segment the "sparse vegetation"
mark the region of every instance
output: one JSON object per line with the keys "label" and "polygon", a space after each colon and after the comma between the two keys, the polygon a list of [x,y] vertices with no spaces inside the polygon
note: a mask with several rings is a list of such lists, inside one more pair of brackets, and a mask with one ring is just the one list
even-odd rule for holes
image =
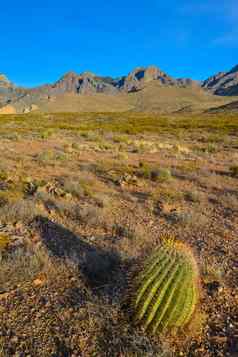
{"label": "sparse vegetation", "polygon": [[235,177],[238,177],[238,165],[234,165],[230,167],[231,174]]}
{"label": "sparse vegetation", "polygon": [[13,203],[9,203],[0,208],[0,210],[1,222],[5,223],[12,222],[10,223],[22,222],[26,223],[31,221],[38,213],[38,210],[34,201],[25,199],[23,199]]}
{"label": "sparse vegetation", "polygon": [[[18,355],[71,356],[173,356],[196,357],[202,355],[208,357],[231,355],[236,342],[237,308],[237,271],[236,267],[238,227],[238,184],[236,163],[237,159],[238,123],[236,114],[199,115],[191,114],[162,115],[130,112],[122,113],[77,113],[35,114],[0,116],[1,153],[0,178],[0,304],[2,333],[0,339],[0,352],[4,357]],[[195,319],[174,334],[163,328],[165,319],[161,315],[167,305],[173,284],[166,292],[157,311],[152,303],[145,318],[138,326],[131,321],[131,276],[135,276],[149,255],[161,246],[164,236],[174,236],[183,246],[191,246],[201,275],[201,297]],[[153,310],[157,315],[148,326],[155,331],[158,325],[164,333],[152,336],[141,327],[151,316]],[[175,275],[185,272],[184,260],[179,260],[180,267]],[[8,140],[16,134],[21,140]],[[166,278],[161,287],[170,282]],[[157,290],[158,296],[166,290]],[[187,268],[190,264],[185,258]]]}
{"label": "sparse vegetation", "polygon": [[169,169],[159,168],[154,167],[143,163],[144,162],[140,162],[139,167],[140,165],[140,168],[138,172],[138,175],[146,179],[149,179],[153,181],[165,182],[170,180],[172,176],[170,171]]}

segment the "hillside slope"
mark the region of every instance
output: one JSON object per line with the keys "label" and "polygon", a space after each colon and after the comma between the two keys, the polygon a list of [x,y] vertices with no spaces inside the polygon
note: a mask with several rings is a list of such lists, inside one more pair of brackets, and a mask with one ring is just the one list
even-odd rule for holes
{"label": "hillside slope", "polygon": [[229,103],[225,105],[224,105],[214,108],[209,109],[208,112],[213,113],[220,113],[227,112],[234,113],[238,113],[238,101],[234,101],[234,102]]}
{"label": "hillside slope", "polygon": [[162,85],[157,81],[153,81],[145,86],[142,90],[130,93],[121,92],[116,95],[102,93],[86,94],[64,93],[49,97],[36,95],[30,96],[26,96],[13,103],[18,113],[26,112],[34,110],[38,110],[44,112],[75,112],[126,111],[151,112],[170,113],[183,110],[195,112],[205,110],[209,108],[221,106],[231,102],[231,98],[219,97],[206,92],[200,88],[192,86],[186,87],[180,87],[168,85]]}
{"label": "hillside slope", "polygon": [[211,91],[215,94],[217,95],[224,96],[234,96],[238,95],[238,65],[234,66],[230,71],[226,72],[221,72],[209,78],[202,83],[202,87]]}

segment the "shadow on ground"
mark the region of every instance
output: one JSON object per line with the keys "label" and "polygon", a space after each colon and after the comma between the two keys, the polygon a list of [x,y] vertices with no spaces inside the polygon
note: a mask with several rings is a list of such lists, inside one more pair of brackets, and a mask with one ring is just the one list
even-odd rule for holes
{"label": "shadow on ground", "polygon": [[63,226],[50,220],[47,217],[37,216],[33,223],[34,228],[39,232],[43,245],[47,248],[49,255],[62,260],[66,260],[76,265],[80,273],[83,277],[90,288],[94,290],[98,290],[103,289],[104,291],[108,290],[108,294],[112,294],[111,290],[119,287],[119,282],[124,285],[126,280],[123,276],[120,257],[117,252],[110,250],[105,250],[101,248],[93,246],[85,241]]}

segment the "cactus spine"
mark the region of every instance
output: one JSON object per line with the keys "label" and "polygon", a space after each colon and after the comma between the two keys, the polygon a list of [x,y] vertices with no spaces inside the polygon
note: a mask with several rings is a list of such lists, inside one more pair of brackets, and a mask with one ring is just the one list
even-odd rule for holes
{"label": "cactus spine", "polygon": [[198,299],[198,269],[195,259],[190,250],[185,244],[178,242],[170,241],[166,241],[155,253],[148,261],[144,270],[139,275],[136,281],[137,292],[133,300],[134,306],[135,320],[141,324],[147,330],[154,334],[169,330],[183,327],[190,321],[195,309]]}

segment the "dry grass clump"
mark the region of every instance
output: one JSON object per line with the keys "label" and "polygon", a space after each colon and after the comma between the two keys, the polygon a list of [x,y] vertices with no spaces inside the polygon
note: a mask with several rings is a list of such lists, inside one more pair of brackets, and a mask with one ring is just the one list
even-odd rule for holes
{"label": "dry grass clump", "polygon": [[40,131],[40,138],[44,140],[49,139],[55,132],[55,130],[50,128],[45,130],[44,129],[41,133]]}
{"label": "dry grass clump", "polygon": [[4,138],[10,141],[18,141],[22,138],[21,137],[20,133],[16,133],[12,132],[13,133],[6,133],[4,136]]}
{"label": "dry grass clump", "polygon": [[179,226],[180,226],[180,228],[196,230],[198,229],[202,229],[209,223],[209,219],[207,215],[200,211],[196,209],[192,209],[194,210],[186,211],[171,211],[170,213],[166,213],[165,216],[168,221]]}
{"label": "dry grass clump", "polygon": [[77,177],[76,176],[63,178],[62,181],[62,187],[64,191],[71,194],[77,198],[81,198],[85,196],[89,197],[93,197],[95,188],[97,188],[98,184],[97,180],[92,177],[89,175],[83,173],[79,173],[81,174]]}
{"label": "dry grass clump", "polygon": [[50,150],[45,150],[47,151],[43,151],[37,155],[36,160],[42,165],[46,164],[50,164],[54,165],[56,161],[62,162],[60,161],[65,162],[67,159],[68,158],[67,153],[64,152],[59,150],[58,151]]}
{"label": "dry grass clump", "polygon": [[82,206],[76,204],[74,208],[73,217],[81,224],[96,228],[99,227],[104,227],[106,228],[110,222],[111,217],[109,215],[107,210],[101,207],[91,204],[86,204]]}
{"label": "dry grass clump", "polygon": [[131,141],[131,140],[128,135],[114,135],[112,136],[112,140],[115,144],[116,143],[122,144],[121,143],[125,144],[129,144]]}
{"label": "dry grass clump", "polygon": [[238,165],[234,165],[230,167],[230,171],[233,177],[238,177]]}
{"label": "dry grass clump", "polygon": [[200,194],[198,191],[194,190],[195,191],[187,191],[184,193],[184,197],[187,201],[195,203],[199,203],[201,199]]}
{"label": "dry grass clump", "polygon": [[12,203],[8,203],[1,207],[0,208],[0,219],[2,223],[10,223],[22,222],[27,223],[33,220],[34,217],[38,214],[39,214],[39,209],[36,205],[36,203],[34,200],[26,199],[22,199],[20,200]]}
{"label": "dry grass clump", "polygon": [[102,179],[107,181],[112,182],[118,185],[120,183],[121,177],[125,175],[126,174],[134,174],[134,167],[126,162],[125,161],[117,160],[113,159],[115,160],[110,160],[98,161],[97,163],[92,169],[99,179]]}
{"label": "dry grass clump", "polygon": [[128,223],[126,224],[115,223],[112,228],[113,235],[122,238],[126,238],[130,240],[134,240],[138,241],[139,240],[144,239],[145,231],[141,225],[139,224]]}
{"label": "dry grass clump", "polygon": [[209,154],[216,153],[218,149],[216,144],[212,143],[208,143],[208,144],[204,149],[205,152]]}
{"label": "dry grass clump", "polygon": [[1,251],[5,250],[7,247],[10,241],[10,239],[8,235],[4,234],[0,234],[0,253],[1,255]]}
{"label": "dry grass clump", "polygon": [[43,205],[48,214],[50,214],[54,212],[60,216],[63,217],[73,218],[75,214],[75,204],[70,201],[65,200],[61,198],[55,197],[47,193],[39,192],[41,193],[37,193],[36,198],[37,201],[43,203]]}
{"label": "dry grass clump", "polygon": [[136,139],[138,140],[133,140],[131,143],[131,151],[134,153],[157,153],[158,151],[158,146],[152,141],[145,140],[141,139]]}
{"label": "dry grass clump", "polygon": [[127,153],[125,152],[119,152],[115,154],[115,158],[120,161],[123,162],[127,161],[129,157]]}
{"label": "dry grass clump", "polygon": [[87,186],[87,182],[82,180],[70,177],[70,178],[65,179],[63,183],[63,189],[67,192],[78,198],[82,197],[89,191],[90,191],[89,187]]}
{"label": "dry grass clump", "polygon": [[2,169],[0,169],[0,181],[6,181],[8,179],[8,175],[6,171]]}
{"label": "dry grass clump", "polygon": [[224,193],[219,199],[220,202],[226,210],[233,212],[237,212],[238,210],[238,196],[234,194],[228,193]]}
{"label": "dry grass clump", "polygon": [[176,189],[176,187],[164,185],[165,186],[159,186],[153,191],[152,196],[152,197],[155,202],[157,201],[161,201],[166,203],[170,203],[179,202],[183,200],[184,196],[182,191]]}
{"label": "dry grass clump", "polygon": [[6,205],[7,205],[8,201],[7,195],[4,193],[0,192],[0,208]]}
{"label": "dry grass clump", "polygon": [[43,250],[39,249],[35,251],[29,249],[25,247],[19,247],[12,252],[7,254],[3,255],[0,263],[1,267],[0,272],[0,283],[1,289],[6,290],[10,290],[14,288],[17,284],[31,280],[43,269],[44,265],[48,262],[49,258],[47,254]]}
{"label": "dry grass clump", "polygon": [[147,164],[148,163],[140,162],[139,167],[140,165],[140,167],[137,173],[139,177],[144,177],[142,178],[153,180],[151,181],[165,182],[169,181],[172,177],[171,172],[169,169],[161,168],[156,168],[153,164],[152,166]]}
{"label": "dry grass clump", "polygon": [[48,151],[44,151],[37,155],[37,158],[36,158],[39,163],[43,164],[47,162],[52,161],[54,158],[54,152],[50,150],[46,150]]}
{"label": "dry grass clump", "polygon": [[88,141],[96,142],[100,142],[102,138],[102,136],[96,131],[86,131],[81,133],[81,137],[87,140]]}

